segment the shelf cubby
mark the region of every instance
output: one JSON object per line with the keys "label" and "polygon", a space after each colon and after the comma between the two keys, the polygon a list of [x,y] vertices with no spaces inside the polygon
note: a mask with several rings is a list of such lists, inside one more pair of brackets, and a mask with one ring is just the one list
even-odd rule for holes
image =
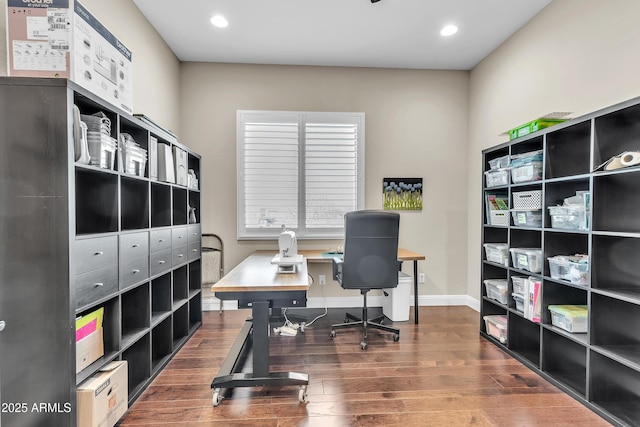
{"label": "shelf cubby", "polygon": [[[191,215],[189,218],[189,223],[191,224],[200,223],[200,192],[198,191],[188,190],[188,197],[189,201],[188,204],[189,208],[195,208],[195,222],[191,222]],[[190,211],[189,214],[190,215]]]}
{"label": "shelf cubby", "polygon": [[637,332],[640,328],[640,306],[636,304],[609,297],[604,295],[592,294],[590,314],[590,335],[591,345],[597,347],[601,352],[605,352],[618,359],[633,365],[640,370],[640,336]]}
{"label": "shelf cubby", "polygon": [[640,251],[640,239],[635,237],[628,237],[595,235],[592,242],[591,277],[591,285],[593,289],[616,293],[622,297],[634,299],[640,302],[640,263],[638,263],[638,255]]}
{"label": "shelf cubby", "polygon": [[171,185],[155,182],[151,182],[151,227],[163,227],[171,225],[172,206],[171,201]]}
{"label": "shelf cubby", "polygon": [[512,228],[510,231],[510,248],[535,248],[540,249],[542,246],[542,240],[541,238],[542,234],[537,230],[533,230],[517,228]]}
{"label": "shelf cubby", "polygon": [[544,272],[545,276],[550,277],[550,268],[548,258],[558,255],[563,255],[588,254],[589,250],[587,234],[565,233],[546,233],[545,237],[543,257],[544,267]]}
{"label": "shelf cubby", "polygon": [[187,190],[184,188],[172,187],[172,201],[173,221],[173,225],[183,225],[188,223],[187,194]]}
{"label": "shelf cubby", "polygon": [[609,113],[595,118],[594,164],[594,168],[612,157],[620,154],[626,151],[638,151],[638,145],[637,141],[640,140],[640,104],[635,104]]}
{"label": "shelf cubby", "polygon": [[149,284],[146,282],[126,292],[121,295],[122,317],[122,341],[121,348],[125,349],[137,340],[148,331],[150,324],[149,295]]}
{"label": "shelf cubby", "polygon": [[76,384],[80,384],[96,372],[102,366],[115,358],[120,350],[120,319],[121,313],[119,303],[119,297],[115,297],[77,313],[76,318],[89,314],[102,307],[104,308],[102,327],[104,350],[104,355],[83,370],[76,374]]}
{"label": "shelf cubby", "polygon": [[186,302],[188,298],[188,276],[187,265],[184,265],[179,268],[173,271],[173,306],[174,310],[176,309]]}
{"label": "shelf cubby", "polygon": [[144,388],[151,375],[150,340],[150,334],[148,332],[128,348],[122,352],[122,359],[127,361],[128,367],[128,380],[129,402],[135,400]]}
{"label": "shelf cubby", "polygon": [[202,321],[202,304],[201,295],[198,293],[192,297],[189,301],[189,332],[193,331]]}
{"label": "shelf cubby", "polygon": [[634,169],[632,170],[622,170],[616,173],[595,175],[593,181],[593,222],[592,227],[593,231],[640,233],[640,198],[640,170]]}
{"label": "shelf cubby", "polygon": [[152,311],[151,326],[153,326],[171,313],[172,307],[171,275],[172,273],[167,273],[156,278],[151,281],[151,309]]}
{"label": "shelf cubby", "polygon": [[550,179],[587,174],[591,171],[590,156],[591,120],[585,120],[585,121],[569,126],[546,135],[545,166],[545,179]]}
{"label": "shelf cubby", "polygon": [[149,185],[148,181],[139,179],[122,176],[121,181],[121,226],[122,230],[131,230],[149,228]]}
{"label": "shelf cubby", "polygon": [[589,377],[590,401],[599,408],[619,420],[619,425],[636,425],[640,417],[640,372],[623,365],[595,351],[591,351]]}
{"label": "shelf cubby", "polygon": [[118,231],[118,176],[113,173],[104,172],[99,170],[81,168],[77,167],[75,171],[76,235],[86,234],[105,233]]}
{"label": "shelf cubby", "polygon": [[151,355],[151,368],[152,372],[156,371],[166,363],[170,358],[173,349],[172,330],[171,331],[172,325],[171,318],[167,317],[159,324],[153,327],[151,337],[152,344]]}
{"label": "shelf cubby", "polygon": [[173,312],[173,348],[175,349],[181,346],[189,333],[189,306],[185,304]]}
{"label": "shelf cubby", "polygon": [[541,367],[542,371],[554,377],[558,381],[571,389],[583,397],[586,397],[587,379],[587,349],[585,345],[579,343],[569,339],[550,330],[544,328],[543,333],[543,346]]}
{"label": "shelf cubby", "polygon": [[509,349],[537,367],[540,365],[540,325],[530,321],[515,313],[509,313],[508,344]]}
{"label": "shelf cubby", "polygon": [[189,296],[191,297],[195,293],[201,291],[202,278],[202,274],[201,259],[188,263],[189,283]]}

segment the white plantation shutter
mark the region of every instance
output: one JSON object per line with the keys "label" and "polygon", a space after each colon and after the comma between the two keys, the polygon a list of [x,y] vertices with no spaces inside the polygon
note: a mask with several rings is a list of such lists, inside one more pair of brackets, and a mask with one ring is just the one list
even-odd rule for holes
{"label": "white plantation shutter", "polygon": [[325,113],[246,111],[238,111],[238,239],[274,238],[278,236],[282,225],[295,231],[298,237],[343,238],[344,213],[364,207],[363,189],[364,147],[364,113]]}
{"label": "white plantation shutter", "polygon": [[358,131],[356,124],[318,123],[308,121],[305,125],[305,173],[306,207],[305,224],[308,228],[341,230],[344,225],[344,213],[357,209],[358,177],[357,165]]}

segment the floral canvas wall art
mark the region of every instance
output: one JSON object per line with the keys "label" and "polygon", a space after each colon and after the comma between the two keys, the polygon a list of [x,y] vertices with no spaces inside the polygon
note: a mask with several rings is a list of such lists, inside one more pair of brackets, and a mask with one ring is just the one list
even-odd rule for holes
{"label": "floral canvas wall art", "polygon": [[422,196],[422,178],[383,178],[383,206],[384,210],[422,210],[422,205],[423,201]]}

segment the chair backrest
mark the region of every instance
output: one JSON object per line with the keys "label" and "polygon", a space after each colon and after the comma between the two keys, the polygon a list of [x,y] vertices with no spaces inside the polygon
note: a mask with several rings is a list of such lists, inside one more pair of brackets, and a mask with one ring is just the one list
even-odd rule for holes
{"label": "chair backrest", "polygon": [[371,211],[366,210],[350,212],[345,215],[344,262],[342,268],[342,274],[341,287],[348,289],[380,289],[397,287],[398,281],[399,262],[397,258],[398,246],[399,222],[400,217],[398,213],[379,211]]}

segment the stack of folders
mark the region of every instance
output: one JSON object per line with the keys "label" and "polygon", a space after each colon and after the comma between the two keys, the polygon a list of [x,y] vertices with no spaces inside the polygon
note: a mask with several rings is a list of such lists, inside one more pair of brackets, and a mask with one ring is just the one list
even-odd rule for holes
{"label": "stack of folders", "polygon": [[76,319],[76,373],[78,373],[95,361],[104,355],[103,327],[102,329],[104,312],[104,308],[102,307],[85,315],[81,316]]}

